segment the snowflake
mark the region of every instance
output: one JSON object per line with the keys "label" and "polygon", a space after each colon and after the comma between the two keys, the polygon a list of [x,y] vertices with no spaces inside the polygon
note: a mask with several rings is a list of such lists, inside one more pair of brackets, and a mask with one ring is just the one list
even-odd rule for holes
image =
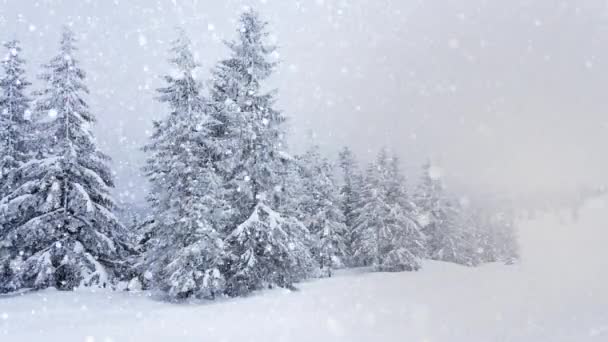
{"label": "snowflake", "polygon": [[146,36],[145,36],[142,34],[140,34],[138,38],[138,41],[139,45],[143,47],[143,46],[147,45],[147,40]]}
{"label": "snowflake", "polygon": [[56,118],[58,114],[58,111],[55,109],[53,108],[48,111],[48,116],[51,118]]}

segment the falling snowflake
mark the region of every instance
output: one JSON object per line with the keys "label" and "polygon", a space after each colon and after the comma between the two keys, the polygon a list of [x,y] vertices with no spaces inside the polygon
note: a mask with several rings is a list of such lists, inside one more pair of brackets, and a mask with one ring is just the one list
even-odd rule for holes
{"label": "falling snowflake", "polygon": [[139,45],[143,47],[143,46],[147,45],[147,40],[146,36],[145,36],[142,34],[140,34],[138,38],[138,41]]}

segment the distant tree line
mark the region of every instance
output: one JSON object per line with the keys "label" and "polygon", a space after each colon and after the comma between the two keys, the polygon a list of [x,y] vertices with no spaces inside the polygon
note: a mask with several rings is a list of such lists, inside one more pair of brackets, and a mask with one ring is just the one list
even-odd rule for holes
{"label": "distant tree line", "polygon": [[193,76],[198,65],[185,32],[180,31],[170,50],[169,63],[176,72],[163,76],[164,84],[155,99],[168,107],[168,114],[154,124],[154,131],[144,149],[147,159],[144,170],[150,184],[148,212],[122,223],[117,217],[120,211],[112,198],[113,177],[109,157],[98,149],[91,127],[97,120],[86,102],[86,76],[77,59],[77,42],[70,28],[63,31],[58,54],[46,64],[40,78],[44,83],[43,90],[29,93],[19,41],[7,42],[0,90],[0,292],[52,287],[66,291],[82,286],[156,290],[171,299],[245,295],[256,290],[275,287],[291,288],[299,281],[313,277],[329,277],[336,268],[367,266],[376,271],[414,271],[421,268],[421,259],[441,260],[471,266],[494,261],[510,262],[518,256],[513,222],[509,213],[478,210],[445,194],[440,175],[427,163],[417,186],[410,193],[398,158],[385,149],[362,171],[352,151],[346,146],[335,163],[323,156],[314,143],[303,155],[290,155],[286,142],[285,116],[274,107],[276,91],[263,88],[276,65],[271,56],[276,47],[268,43],[267,23],[252,9],[241,14],[235,39],[226,43],[231,53],[215,65],[205,86]]}

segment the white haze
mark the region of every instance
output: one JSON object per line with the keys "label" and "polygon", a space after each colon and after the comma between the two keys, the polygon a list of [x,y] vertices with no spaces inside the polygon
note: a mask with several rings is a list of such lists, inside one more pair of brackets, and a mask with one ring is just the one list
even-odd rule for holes
{"label": "white haze", "polygon": [[363,160],[369,160],[382,144],[390,147],[401,155],[411,179],[416,177],[420,165],[428,156],[441,166],[448,183],[474,191],[506,191],[523,193],[568,190],[605,183],[608,167],[603,149],[608,141],[604,86],[608,80],[607,51],[608,12],[604,1],[567,2],[559,1],[445,1],[437,2],[392,0],[240,1],[101,1],[3,0],[0,10],[0,31],[5,39],[20,38],[32,70],[55,53],[61,24],[71,23],[81,39],[80,58],[89,74],[90,104],[100,120],[95,129],[102,147],[114,158],[118,179],[118,191],[124,201],[141,200],[146,183],[140,175],[141,152],[151,120],[165,113],[153,100],[154,90],[160,84],[159,75],[167,72],[166,51],[176,25],[183,26],[192,37],[202,64],[201,78],[208,78],[208,69],[226,52],[220,40],[232,37],[235,17],[244,5],[255,5],[271,23],[280,49],[281,65],[273,83],[279,90],[279,105],[290,118],[292,148],[298,152],[307,142],[311,131],[330,156],[343,144],[352,145]]}

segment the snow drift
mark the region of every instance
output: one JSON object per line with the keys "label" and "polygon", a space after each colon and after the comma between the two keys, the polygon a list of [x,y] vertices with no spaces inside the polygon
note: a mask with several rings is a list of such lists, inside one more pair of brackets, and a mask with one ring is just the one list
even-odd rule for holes
{"label": "snow drift", "polygon": [[606,239],[605,227],[608,222],[607,201],[603,198],[590,201],[580,210],[578,222],[567,215],[548,215],[520,224],[523,262],[513,265],[491,264],[473,268],[438,262],[426,262],[420,272],[388,273],[368,273],[361,269],[342,272],[335,277],[299,284],[300,291],[292,292],[280,289],[257,293],[251,297],[213,302],[192,302],[185,304],[172,304],[156,301],[147,294],[103,291],[79,291],[72,293],[50,290],[0,298],[0,340],[13,342],[26,341],[167,341],[178,337],[180,341],[510,341],[605,341],[608,337],[608,289]]}

